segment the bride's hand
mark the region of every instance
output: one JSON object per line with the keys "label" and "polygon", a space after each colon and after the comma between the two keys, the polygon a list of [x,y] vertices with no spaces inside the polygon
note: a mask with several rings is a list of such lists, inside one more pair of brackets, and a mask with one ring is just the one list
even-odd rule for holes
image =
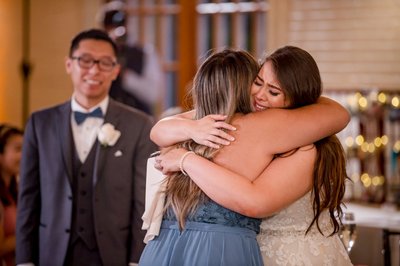
{"label": "bride's hand", "polygon": [[158,156],[155,159],[155,168],[159,170],[164,174],[168,174],[172,172],[179,172],[180,170],[180,160],[182,157],[187,151],[187,150],[182,148],[174,149],[174,148],[164,152],[163,152]]}
{"label": "bride's hand", "polygon": [[209,147],[218,149],[222,145],[228,145],[235,139],[230,135],[223,130],[232,131],[237,129],[229,124],[225,122],[226,116],[224,115],[212,114],[214,115],[208,115],[198,120],[193,120],[193,125],[190,129],[190,133],[189,134],[196,143],[204,145]]}

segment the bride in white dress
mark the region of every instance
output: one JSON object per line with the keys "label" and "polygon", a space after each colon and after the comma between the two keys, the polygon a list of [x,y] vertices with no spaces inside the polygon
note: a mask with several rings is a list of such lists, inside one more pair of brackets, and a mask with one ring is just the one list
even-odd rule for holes
{"label": "bride in white dress", "polygon": [[[213,200],[225,207],[251,217],[268,217],[263,220],[258,240],[265,265],[352,265],[348,256],[338,236],[339,223],[335,214],[340,214],[346,175],[344,151],[335,135],[314,143],[277,156],[253,183],[246,178],[223,168],[217,164],[223,165],[223,157],[232,155],[232,152],[242,152],[251,156],[251,148],[245,147],[246,151],[240,151],[243,135],[240,135],[240,127],[245,126],[238,121],[238,132],[231,133],[237,139],[228,146],[223,147],[216,158],[215,164],[195,154],[188,154],[182,149],[174,149],[158,157],[156,166],[164,172],[184,170],[197,185]],[[255,112],[270,108],[292,108],[314,103],[321,94],[322,86],[318,68],[313,58],[305,51],[299,48],[288,46],[277,50],[266,59],[251,89]],[[173,140],[180,141],[178,129],[188,133],[187,126],[180,117],[170,125],[171,119],[160,122],[153,128],[152,139],[160,145]],[[211,138],[203,136],[203,140],[214,142],[218,145],[225,144],[226,139],[221,141],[217,138],[225,135],[220,132],[216,133],[214,128]],[[176,126],[175,136],[166,142],[165,130],[172,126]],[[190,132],[204,132],[204,123]],[[300,127],[297,134],[307,134]],[[177,121],[183,124],[176,128]],[[190,137],[199,139],[199,135]],[[222,127],[220,122],[217,127]]]}
{"label": "bride in white dress", "polygon": [[270,217],[263,219],[261,226],[261,231],[257,238],[263,257],[264,265],[328,265],[332,266],[351,265],[348,255],[342,243],[337,234],[327,238],[332,232],[333,228],[330,221],[329,213],[325,210],[320,217],[319,223],[323,236],[314,225],[306,235],[305,233],[311,222],[313,217],[312,198],[311,191],[300,199],[285,209]]}

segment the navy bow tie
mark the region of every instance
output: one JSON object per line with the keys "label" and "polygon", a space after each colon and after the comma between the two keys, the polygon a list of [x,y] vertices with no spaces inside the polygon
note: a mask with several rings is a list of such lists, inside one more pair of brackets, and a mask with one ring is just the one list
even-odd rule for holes
{"label": "navy bow tie", "polygon": [[84,122],[86,118],[90,117],[94,117],[101,118],[103,117],[103,115],[102,111],[100,107],[97,108],[89,113],[85,113],[77,111],[74,111],[74,117],[78,125],[79,125]]}

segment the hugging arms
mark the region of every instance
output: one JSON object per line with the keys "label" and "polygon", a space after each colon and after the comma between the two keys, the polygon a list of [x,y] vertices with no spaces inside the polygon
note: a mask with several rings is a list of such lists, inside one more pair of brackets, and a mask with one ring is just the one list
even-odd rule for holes
{"label": "hugging arms", "polygon": [[[248,114],[232,122],[232,126],[225,124],[220,120],[215,121],[209,116],[199,120],[191,120],[193,113],[190,112],[161,120],[153,128],[151,132],[151,139],[163,148],[189,138],[195,139],[203,144],[210,142],[219,145],[229,142],[230,137],[219,128],[231,129],[235,126],[237,130],[229,132],[235,140],[221,149],[215,158],[214,163],[200,156],[190,154],[185,157],[183,162],[179,162],[186,150],[182,149],[173,149],[158,157],[163,173],[179,171],[181,166],[189,176],[209,197],[223,206],[245,215],[255,217],[265,217],[285,207],[309,191],[313,180],[301,178],[311,175],[310,163],[303,160],[314,160],[315,150],[309,147],[303,147],[289,157],[279,157],[273,160],[275,154],[280,154],[312,143],[320,139],[336,133],[343,129],[349,121],[349,114],[342,106],[332,100],[321,97],[318,103],[295,109],[272,109]],[[254,154],[254,150],[260,150],[264,157],[254,157],[253,160],[266,160],[273,161],[264,169],[241,171],[243,164]],[[227,157],[231,160],[236,160],[237,169],[227,170],[223,166]],[[206,134],[207,130],[212,133]]]}

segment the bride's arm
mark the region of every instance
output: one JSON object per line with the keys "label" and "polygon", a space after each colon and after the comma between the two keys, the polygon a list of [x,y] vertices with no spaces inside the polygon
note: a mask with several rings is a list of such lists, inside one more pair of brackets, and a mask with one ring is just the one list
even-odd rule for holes
{"label": "bride's arm", "polygon": [[[252,182],[244,177],[219,166],[199,156],[190,154],[180,163],[183,154],[186,150],[180,149],[174,149],[167,153],[159,156],[164,173],[180,170],[179,163],[198,186],[211,198],[225,207],[249,216],[258,217],[264,217],[278,210],[303,195],[309,188],[312,168],[314,164],[314,154],[309,151],[299,151],[287,158],[280,158],[273,161],[256,180]],[[254,129],[245,131],[252,136],[245,135],[261,145],[265,146],[266,154],[269,155],[283,152],[310,143],[339,131],[345,127],[349,121],[349,115],[347,110],[333,100],[322,98],[319,103],[297,109],[289,110],[272,109],[248,115],[250,120],[247,125],[254,125]],[[266,160],[267,157],[259,159]]]}
{"label": "bride's arm", "polygon": [[199,120],[194,120],[195,111],[192,111],[187,112],[162,119],[154,125],[150,133],[150,137],[159,147],[166,147],[185,140],[191,139],[200,144],[214,148],[218,148],[222,145],[229,145],[234,139],[233,137],[221,129],[231,130],[235,130],[235,128],[229,124],[223,122],[226,118],[226,116],[217,114],[213,115],[209,115]]}
{"label": "bride's arm", "polygon": [[350,120],[349,112],[341,105],[330,98],[320,97],[318,103],[294,109],[269,109],[262,112],[252,113],[246,116],[246,126],[253,127],[252,131],[246,136],[258,141],[258,145],[262,145],[265,149],[265,154],[276,154],[285,152],[294,148],[310,144],[318,140],[336,133],[344,129]]}
{"label": "bride's arm", "polygon": [[[190,154],[186,157],[182,166],[189,175],[208,196],[217,202],[226,207],[249,216],[263,217],[268,215],[292,202],[307,191],[312,174],[308,173],[314,164],[314,155],[310,155],[310,151],[300,151],[287,158],[281,158],[272,162],[257,179],[253,182],[242,176],[221,167],[201,157]],[[319,103],[301,108],[290,110],[284,110],[272,109],[248,115],[250,120],[247,126],[254,124],[253,130],[246,131],[249,135],[244,136],[257,141],[258,145],[265,145],[266,155],[280,153],[310,143],[339,131],[345,127],[349,121],[349,114],[342,106],[332,100],[322,98]],[[180,171],[179,163],[185,150],[179,149],[174,149],[169,152],[160,156],[163,172]]]}
{"label": "bride's arm", "polygon": [[[343,106],[332,100],[321,96],[317,103],[307,106],[291,110],[283,109],[270,109],[260,112],[253,113],[246,116],[250,124],[257,126],[251,137],[267,141],[267,152],[271,154],[281,153],[290,150],[294,148],[312,143],[327,136],[332,135],[340,131],[348,124],[350,117],[349,113]],[[185,113],[165,118],[157,122],[155,126],[151,129],[150,137],[155,143],[161,147],[166,147],[185,140],[192,139],[196,142],[214,148],[219,148],[220,145],[228,145],[235,138],[220,129],[235,130],[235,128],[227,123],[221,122],[226,118],[222,115],[210,115],[198,120],[193,120],[195,114],[193,110]]]}
{"label": "bride's arm", "polygon": [[299,198],[309,191],[312,185],[313,168],[316,153],[315,148],[301,148],[292,155],[284,158],[278,158],[272,161],[257,179],[252,182],[244,176],[239,175],[216,164],[200,156],[193,154],[187,154],[182,162],[183,155],[187,152],[183,149],[174,149],[167,153],[159,156],[164,173],[175,171],[179,171],[181,166],[190,177],[212,200],[229,209],[247,216],[260,218],[268,216],[285,207]]}

